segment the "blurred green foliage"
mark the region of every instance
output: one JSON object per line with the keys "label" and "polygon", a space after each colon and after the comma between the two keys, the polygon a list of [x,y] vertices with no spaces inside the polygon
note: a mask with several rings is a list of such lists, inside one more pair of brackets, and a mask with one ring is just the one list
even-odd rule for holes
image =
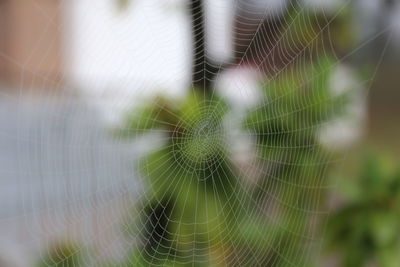
{"label": "blurred green foliage", "polygon": [[[332,93],[329,82],[335,66],[335,61],[333,57],[324,55],[310,62],[302,68],[290,67],[276,79],[264,81],[264,102],[249,112],[244,124],[256,137],[256,145],[259,158],[264,173],[253,192],[254,200],[261,206],[269,206],[271,210],[278,209],[273,219],[276,223],[268,232],[275,232],[277,237],[264,243],[261,247],[267,248],[272,246],[278,256],[274,261],[273,266],[286,266],[291,263],[303,265],[307,263],[299,263],[298,256],[307,252],[307,244],[313,236],[313,231],[310,226],[316,215],[322,209],[326,183],[325,175],[330,166],[331,155],[319,142],[319,129],[338,116],[343,114],[347,98],[346,92],[335,97]],[[267,252],[263,250],[260,256]]]}
{"label": "blurred green foliage", "polygon": [[206,251],[210,248],[223,246],[228,244],[231,235],[238,231],[236,223],[242,212],[245,198],[240,181],[233,165],[230,161],[224,138],[223,118],[228,110],[227,104],[216,96],[210,98],[194,88],[182,101],[170,100],[159,96],[151,103],[126,118],[127,125],[121,133],[125,136],[136,136],[152,129],[164,133],[165,142],[162,147],[143,158],[138,165],[145,179],[144,183],[148,186],[149,190],[145,197],[145,204],[139,209],[145,211],[137,227],[143,242],[143,247],[133,253],[126,262],[137,262],[131,266],[141,265],[148,266],[164,264],[168,265],[170,261],[179,266],[210,266],[212,259],[212,252]]}
{"label": "blurred green foliage", "polygon": [[36,266],[39,267],[78,267],[83,266],[82,248],[76,244],[72,242],[66,241],[61,241],[63,242],[58,242],[51,245],[40,260]]}
{"label": "blurred green foliage", "polygon": [[399,266],[400,258],[400,169],[392,165],[389,160],[371,155],[365,162],[359,177],[356,179],[346,179],[345,186],[355,189],[355,192],[347,199],[345,204],[332,214],[327,228],[328,232],[328,241],[330,245],[334,250],[339,251],[343,261],[343,266],[355,267],[360,266],[369,266],[373,265],[385,267]]}

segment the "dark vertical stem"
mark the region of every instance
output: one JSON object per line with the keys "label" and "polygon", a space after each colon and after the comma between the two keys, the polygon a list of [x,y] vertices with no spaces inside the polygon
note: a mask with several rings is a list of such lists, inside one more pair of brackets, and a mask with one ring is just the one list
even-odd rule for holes
{"label": "dark vertical stem", "polygon": [[215,77],[218,69],[210,64],[208,60],[206,55],[205,38],[205,22],[203,0],[191,0],[189,6],[192,24],[193,44],[193,51],[192,82],[193,86],[207,93],[211,93],[212,88],[211,88],[213,80]]}

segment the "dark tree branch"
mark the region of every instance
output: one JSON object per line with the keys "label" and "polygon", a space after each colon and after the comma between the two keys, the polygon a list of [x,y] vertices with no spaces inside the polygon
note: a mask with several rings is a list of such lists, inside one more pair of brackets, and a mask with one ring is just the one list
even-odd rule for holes
{"label": "dark tree branch", "polygon": [[205,41],[205,22],[203,0],[191,0],[189,7],[191,18],[192,23],[193,45],[193,55],[192,78],[192,83],[195,87],[204,91],[207,93],[211,93],[212,89],[212,83],[219,69],[218,67],[211,64],[207,58],[206,52]]}

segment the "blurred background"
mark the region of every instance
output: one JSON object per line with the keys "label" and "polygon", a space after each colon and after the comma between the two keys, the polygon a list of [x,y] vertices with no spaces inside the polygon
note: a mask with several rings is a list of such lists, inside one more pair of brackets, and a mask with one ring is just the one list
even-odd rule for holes
{"label": "blurred background", "polygon": [[[193,30],[191,11],[195,9],[191,0],[26,0],[0,0],[0,13],[0,266],[292,266],[298,264],[306,266],[398,266],[400,247],[400,211],[399,132],[400,2],[395,0],[284,0],[200,0],[203,14],[204,38],[196,39],[199,29]],[[155,263],[126,256],[145,249],[134,246],[144,234],[130,233],[129,225],[140,228],[139,224],[125,221],[134,221],[147,209],[135,206],[142,201],[150,200],[147,185],[139,178],[151,176],[152,171],[139,172],[137,163],[160,138],[151,136],[124,138],[114,133],[116,129],[148,127],[135,122],[126,126],[128,114],[139,114],[141,105],[161,95],[173,103],[180,103],[192,86],[210,88],[230,106],[232,118],[246,118],[250,112],[250,125],[269,120],[267,115],[260,114],[251,122],[251,110],[262,104],[264,93],[273,82],[287,79],[296,83],[298,78],[286,76],[285,70],[293,68],[297,76],[309,75],[308,65],[319,67],[325,63],[316,59],[327,54],[333,54],[332,66],[338,67],[330,77],[329,83],[336,96],[351,88],[345,116],[338,113],[339,119],[330,118],[308,123],[312,126],[329,124],[311,135],[323,154],[306,151],[326,168],[328,160],[336,163],[317,174],[307,172],[313,179],[299,184],[324,188],[325,193],[303,202],[321,203],[322,207],[303,207],[317,223],[308,229],[298,232],[319,240],[314,244],[297,250],[283,251],[277,256],[268,251],[260,251],[267,259],[245,252],[232,262],[220,259],[235,257],[221,256],[224,245],[209,252],[210,258],[202,265],[196,265],[195,255],[192,261],[167,260]],[[253,151],[249,142],[238,129],[240,122],[227,121],[233,126],[228,135],[236,140],[226,160],[255,176],[266,164],[252,161],[257,153],[270,159],[271,155],[263,151]],[[271,186],[284,189],[286,183],[276,174],[279,182],[262,184],[271,196],[286,200],[286,196],[270,190]],[[205,78],[197,80],[194,50],[205,55],[200,60],[211,68],[200,70]],[[286,104],[308,108],[305,104],[316,100],[295,95]],[[277,82],[273,90],[272,101],[285,95],[286,86]],[[282,142],[271,146],[277,154],[285,147]],[[272,145],[263,141],[253,140],[253,147]],[[296,215],[287,211],[281,220],[292,220]],[[317,113],[335,109],[327,102]],[[295,176],[304,170],[296,168],[284,177]],[[282,246],[293,246],[297,241],[289,238]],[[148,121],[165,120],[152,114]],[[265,236],[266,246],[276,244]],[[286,232],[298,231],[287,224]],[[204,51],[198,50],[199,41],[204,44]],[[293,130],[298,117],[288,127]],[[244,247],[249,248],[252,241],[246,241]],[[301,164],[309,164],[305,155]],[[176,111],[160,109],[166,114]],[[208,78],[214,85],[206,85]],[[211,104],[220,105],[212,98]],[[263,132],[252,135],[269,135]],[[215,244],[225,244],[222,239]]]}

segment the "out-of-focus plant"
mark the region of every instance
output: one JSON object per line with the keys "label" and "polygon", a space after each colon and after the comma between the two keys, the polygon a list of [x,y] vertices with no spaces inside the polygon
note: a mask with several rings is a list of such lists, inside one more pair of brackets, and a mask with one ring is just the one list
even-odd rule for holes
{"label": "out-of-focus plant", "polygon": [[343,262],[343,266],[375,266],[390,267],[398,266],[400,261],[400,169],[392,165],[385,159],[374,156],[370,156],[364,164],[360,176],[356,179],[346,179],[345,186],[355,189],[353,193],[345,200],[345,204],[332,214],[327,228],[328,232],[328,241],[331,248],[339,252],[342,257]]}
{"label": "out-of-focus plant", "polygon": [[[264,102],[249,113],[244,126],[253,132],[256,138],[258,152],[263,159],[274,165],[276,176],[297,180],[304,175],[312,179],[308,182],[314,182],[315,174],[319,172],[318,167],[309,167],[320,162],[323,157],[323,149],[319,142],[319,130],[327,123],[343,114],[348,95],[345,93],[335,96],[330,89],[330,81],[336,62],[332,57],[323,55],[316,60],[310,62],[303,68],[297,68],[289,69],[278,77],[265,83],[264,90]],[[312,186],[305,180],[301,178],[301,183],[305,186]],[[307,174],[302,173],[307,170]]]}
{"label": "out-of-focus plant", "polygon": [[[215,95],[211,99],[194,89],[183,101],[171,101],[160,96],[147,106],[127,117],[123,135],[135,135],[142,134],[149,130],[154,130],[163,133],[164,144],[161,148],[142,159],[138,166],[145,179],[144,182],[149,188],[142,207],[143,213],[141,220],[137,225],[138,233],[142,238],[142,247],[138,249],[128,261],[139,263],[142,262],[144,266],[166,264],[171,260],[177,264],[183,264],[198,253],[200,258],[194,261],[190,261],[190,265],[203,266],[200,262],[208,262],[207,266],[213,261],[212,252],[207,252],[208,249],[225,247],[225,253],[231,253],[229,247],[229,240],[237,231],[236,223],[240,217],[241,209],[246,203],[240,180],[234,166],[231,162],[224,134],[223,118],[228,109],[227,105]],[[212,264],[216,266],[217,261]]]}
{"label": "out-of-focus plant", "polygon": [[301,68],[290,68],[276,78],[265,83],[264,90],[265,101],[254,109],[250,111],[243,125],[252,132],[256,140],[256,148],[258,155],[258,164],[263,172],[253,191],[254,201],[262,207],[267,206],[265,213],[271,227],[266,226],[265,221],[263,227],[268,234],[274,233],[275,237],[270,240],[249,242],[261,245],[257,248],[259,252],[258,259],[262,254],[271,255],[270,247],[274,248],[273,266],[286,266],[296,262],[302,266],[307,262],[299,262],[301,254],[308,253],[306,243],[312,235],[312,220],[315,219],[313,212],[318,213],[323,203],[324,189],[326,184],[325,171],[329,166],[329,153],[321,145],[319,139],[319,130],[327,123],[343,113],[347,97],[346,93],[336,96],[330,91],[329,82],[334,68],[335,62],[332,57],[323,55]]}
{"label": "out-of-focus plant", "polygon": [[44,253],[45,253],[36,266],[39,267],[78,267],[83,266],[83,256],[81,250],[83,249],[76,244],[72,242],[66,241],[61,241],[63,242],[58,242],[51,245]]}
{"label": "out-of-focus plant", "polygon": [[336,33],[345,31],[347,35],[350,29],[341,27],[349,17],[349,12],[342,15],[308,11],[292,7],[287,14],[287,27],[277,43],[278,48],[270,52],[276,54],[271,66],[267,66],[273,75],[264,81],[262,103],[249,112],[243,126],[254,135],[258,157],[255,168],[262,168],[262,173],[253,189],[253,200],[262,208],[266,218],[265,223],[248,225],[256,234],[258,229],[265,229],[264,243],[257,234],[248,235],[248,243],[256,245],[256,249],[250,246],[254,258],[261,259],[265,256],[267,266],[303,266],[311,263],[310,255],[316,231],[315,225],[321,218],[325,197],[328,173],[334,153],[322,145],[320,138],[320,130],[340,116],[345,116],[353,87],[336,94],[332,88],[332,78],[339,63],[337,57],[346,44],[340,40],[338,45],[331,37],[332,31]]}

